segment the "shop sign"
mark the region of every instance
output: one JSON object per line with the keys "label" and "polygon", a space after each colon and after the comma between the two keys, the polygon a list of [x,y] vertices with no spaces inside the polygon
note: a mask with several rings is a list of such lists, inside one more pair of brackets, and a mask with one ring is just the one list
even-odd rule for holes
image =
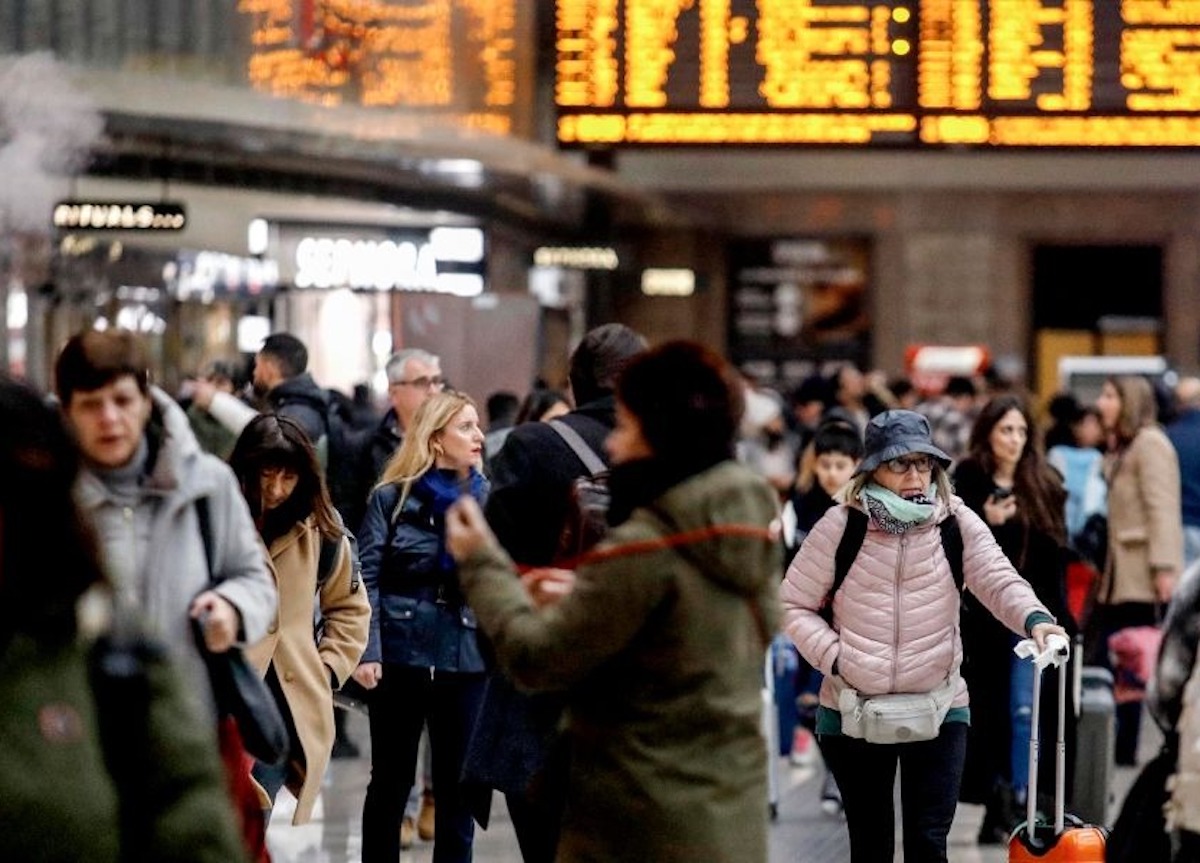
{"label": "shop sign", "polygon": [[56,204],[53,211],[53,224],[55,228],[67,230],[104,230],[168,232],[181,231],[187,226],[186,209],[182,203],[111,201],[82,201],[66,200]]}
{"label": "shop sign", "polygon": [[971,377],[983,373],[991,361],[987,346],[979,344],[951,345],[913,344],[906,347],[905,358],[906,370],[915,387],[925,393],[937,393],[944,389],[949,378],[953,376]]}
{"label": "shop sign", "polygon": [[305,237],[297,243],[295,259],[296,267],[295,284],[297,288],[323,288],[344,287],[373,290],[436,290],[438,284],[436,260],[429,242],[334,239],[326,237]]}
{"label": "shop sign", "polygon": [[164,273],[164,280],[179,300],[198,299],[206,300],[223,295],[255,296],[275,289],[279,283],[279,266],[272,258],[247,258],[213,251],[181,252],[176,261],[168,264]]}
{"label": "shop sign", "polygon": [[641,289],[643,294],[649,296],[687,297],[695,294],[696,284],[696,275],[693,270],[684,268],[651,268],[643,271],[641,281]]}
{"label": "shop sign", "polygon": [[539,267],[586,270],[616,270],[620,262],[618,252],[610,247],[578,247],[544,246],[536,249],[534,253],[534,265]]}

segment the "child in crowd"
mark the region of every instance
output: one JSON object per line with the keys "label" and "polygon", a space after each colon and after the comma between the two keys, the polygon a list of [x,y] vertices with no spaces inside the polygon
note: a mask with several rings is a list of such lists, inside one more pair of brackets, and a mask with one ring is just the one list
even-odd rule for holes
{"label": "child in crowd", "polygon": [[[862,457],[863,445],[860,433],[853,423],[835,416],[823,420],[816,430],[812,441],[801,456],[796,481],[784,504],[782,518],[786,560],[789,564],[812,527],[836,501],[835,496],[851,479]],[[780,694],[794,695],[795,710],[790,703],[781,706],[781,716],[791,716],[792,720],[781,740],[791,740],[789,756],[793,765],[804,766],[814,761],[815,736],[813,732],[822,674],[805,662],[785,635],[782,646],[776,645],[776,667],[795,668],[794,686],[776,686]],[[841,798],[832,773],[826,770],[822,794],[822,809],[831,814],[840,814]]]}

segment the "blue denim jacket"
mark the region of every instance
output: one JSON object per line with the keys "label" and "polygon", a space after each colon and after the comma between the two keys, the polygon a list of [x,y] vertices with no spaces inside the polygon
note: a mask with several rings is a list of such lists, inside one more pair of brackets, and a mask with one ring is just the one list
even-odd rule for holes
{"label": "blue denim jacket", "polygon": [[[449,501],[447,491],[457,487],[457,480],[436,469],[417,479],[399,510],[400,486],[383,486],[372,492],[358,539],[363,578],[372,607],[371,633],[362,662],[381,662],[446,672],[482,673],[486,667],[479,648],[475,616],[459,592],[457,570],[444,547],[444,511]],[[471,476],[471,494],[482,504],[487,495],[487,481],[477,473]]]}

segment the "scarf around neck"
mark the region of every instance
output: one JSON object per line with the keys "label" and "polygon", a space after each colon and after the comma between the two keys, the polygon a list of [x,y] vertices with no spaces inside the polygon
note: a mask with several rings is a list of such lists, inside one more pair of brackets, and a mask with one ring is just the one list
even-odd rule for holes
{"label": "scarf around neck", "polygon": [[869,483],[863,490],[861,495],[871,519],[883,530],[889,533],[900,534],[931,519],[936,511],[936,502],[937,488],[936,483],[932,484],[923,496],[911,499],[904,498],[876,483]]}

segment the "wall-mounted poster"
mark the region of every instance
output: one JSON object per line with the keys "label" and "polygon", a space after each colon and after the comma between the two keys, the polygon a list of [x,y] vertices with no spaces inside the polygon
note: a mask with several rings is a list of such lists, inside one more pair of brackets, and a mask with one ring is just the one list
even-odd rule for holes
{"label": "wall-mounted poster", "polygon": [[748,376],[786,392],[813,372],[823,372],[840,362],[851,361],[865,367],[869,363],[871,325],[868,299],[870,242],[861,238],[780,238],[763,240],[735,240],[728,245],[729,279],[729,342],[731,358]]}

